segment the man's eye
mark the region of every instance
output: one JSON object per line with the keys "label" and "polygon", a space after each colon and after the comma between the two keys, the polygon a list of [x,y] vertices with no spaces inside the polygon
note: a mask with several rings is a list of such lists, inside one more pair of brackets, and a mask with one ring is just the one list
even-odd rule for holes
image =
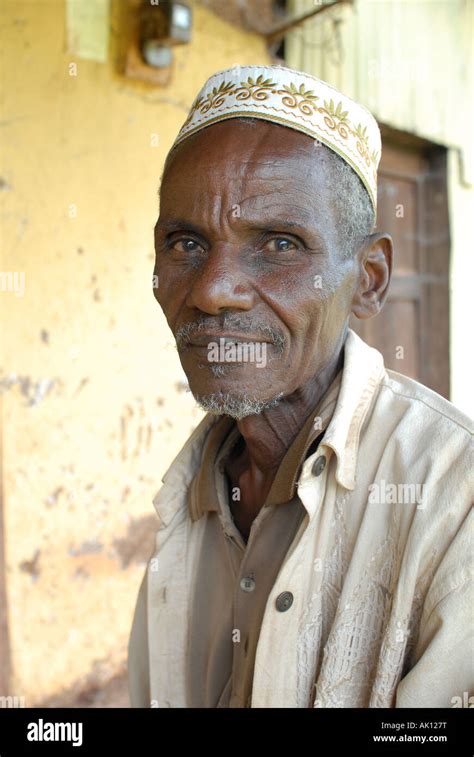
{"label": "man's eye", "polygon": [[193,253],[198,251],[202,249],[201,245],[193,239],[189,238],[183,238],[172,242],[171,246],[175,250],[179,252],[189,253]]}
{"label": "man's eye", "polygon": [[265,243],[264,248],[266,251],[275,253],[291,251],[296,249],[296,246],[294,242],[288,239],[284,238],[274,238]]}

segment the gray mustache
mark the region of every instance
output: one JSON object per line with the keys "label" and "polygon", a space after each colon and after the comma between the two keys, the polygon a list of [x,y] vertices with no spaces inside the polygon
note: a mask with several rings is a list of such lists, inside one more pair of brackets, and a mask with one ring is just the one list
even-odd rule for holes
{"label": "gray mustache", "polygon": [[202,315],[195,321],[184,324],[179,327],[175,335],[176,343],[178,350],[182,350],[189,346],[192,337],[202,332],[211,331],[223,332],[232,331],[237,331],[242,334],[250,333],[253,337],[260,336],[262,341],[266,341],[272,343],[275,347],[278,353],[282,354],[285,344],[285,338],[283,332],[256,318],[252,318],[238,314],[228,313],[219,318],[212,318]]}

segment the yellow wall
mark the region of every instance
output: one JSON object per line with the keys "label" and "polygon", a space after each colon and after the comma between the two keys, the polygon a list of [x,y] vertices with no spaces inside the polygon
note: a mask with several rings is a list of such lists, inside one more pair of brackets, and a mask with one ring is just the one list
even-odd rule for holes
{"label": "yellow wall", "polygon": [[[472,103],[474,62],[474,3],[470,0],[355,0],[354,7],[343,5],[312,20],[287,37],[287,65],[307,71],[329,82],[368,107],[380,122],[400,130],[412,133],[448,148],[448,196],[450,212],[451,252],[451,332],[450,336],[451,400],[467,413],[474,417],[474,399],[472,391],[473,351],[466,348],[472,341],[468,304],[471,298],[468,289],[474,276],[474,258],[472,254],[471,222],[474,205],[474,124]],[[314,0],[290,0],[291,12],[297,15],[314,8]]]}
{"label": "yellow wall", "polygon": [[[175,49],[175,72],[169,88],[155,88],[127,80],[119,73],[128,25],[125,1],[113,2],[110,19],[110,49],[106,64],[85,60],[67,52],[65,4],[61,0],[34,2],[3,0],[4,98],[2,109],[2,178],[4,213],[0,270],[26,273],[24,296],[1,292],[4,350],[0,362],[3,397],[3,414],[7,580],[13,671],[11,694],[25,697],[28,707],[75,683],[90,670],[100,682],[123,664],[136,591],[153,541],[154,511],[151,503],[165,469],[201,416],[190,394],[176,388],[183,376],[170,334],[151,294],[153,258],[152,230],[157,214],[156,190],[165,155],[200,85],[215,70],[238,63],[269,61],[262,39],[233,27],[199,7],[195,8],[193,44]],[[77,62],[77,77],[69,76],[69,63]],[[150,146],[153,132],[159,135],[159,147]]]}

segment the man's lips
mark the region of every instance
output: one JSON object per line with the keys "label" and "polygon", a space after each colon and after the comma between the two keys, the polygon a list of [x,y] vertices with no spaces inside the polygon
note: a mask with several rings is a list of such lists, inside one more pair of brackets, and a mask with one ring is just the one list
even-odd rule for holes
{"label": "man's lips", "polygon": [[223,343],[220,341],[223,340],[224,344],[249,343],[270,343],[267,339],[263,339],[253,336],[223,333],[200,333],[189,337],[186,344],[183,348],[185,349],[190,346],[199,347],[208,347],[210,343],[215,342]]}

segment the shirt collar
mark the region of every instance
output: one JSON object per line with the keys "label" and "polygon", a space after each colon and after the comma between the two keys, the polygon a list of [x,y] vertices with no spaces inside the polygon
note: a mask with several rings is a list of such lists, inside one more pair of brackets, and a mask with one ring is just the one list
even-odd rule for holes
{"label": "shirt collar", "polygon": [[199,519],[204,513],[218,510],[218,497],[215,482],[215,465],[219,458],[219,450],[224,454],[233,446],[239,435],[234,420],[228,416],[222,416],[210,430],[203,444],[201,460],[197,471],[188,489],[187,498],[189,513],[193,521]]}
{"label": "shirt collar", "polygon": [[[329,423],[335,407],[341,381],[341,370],[336,376],[316,407],[308,417],[282,459],[264,505],[266,507],[284,504],[291,501],[296,496],[298,475],[310,448],[323,434]],[[210,431],[203,445],[200,466],[190,485],[187,495],[188,507],[192,520],[197,520],[206,512],[218,512],[218,500],[215,475],[223,475],[226,460],[240,435],[234,420],[224,415]]]}
{"label": "shirt collar", "polygon": [[281,461],[265,503],[265,507],[288,502],[296,495],[298,476],[302,465],[313,445],[317,445],[325,433],[335,408],[341,381],[341,371],[340,371],[303,425]]}

